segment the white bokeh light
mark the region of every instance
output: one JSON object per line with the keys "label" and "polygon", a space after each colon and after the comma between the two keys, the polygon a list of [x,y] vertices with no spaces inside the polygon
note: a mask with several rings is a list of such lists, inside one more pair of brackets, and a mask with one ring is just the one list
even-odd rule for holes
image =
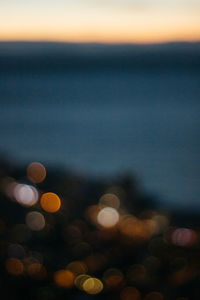
{"label": "white bokeh light", "polygon": [[38,199],[39,199],[39,195],[37,189],[32,186],[24,184],[18,184],[15,186],[14,193],[14,194],[16,201],[22,205],[27,206],[32,206],[37,203]]}
{"label": "white bokeh light", "polygon": [[100,225],[104,227],[109,228],[114,226],[118,223],[119,219],[119,214],[116,209],[115,209],[111,207],[106,207],[101,210],[100,211],[97,216],[97,220]]}

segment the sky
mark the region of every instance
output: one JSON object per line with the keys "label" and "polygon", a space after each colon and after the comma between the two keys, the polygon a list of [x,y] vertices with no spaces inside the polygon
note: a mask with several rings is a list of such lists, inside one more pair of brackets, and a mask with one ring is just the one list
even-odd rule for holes
{"label": "sky", "polygon": [[96,42],[121,43],[125,42],[132,43],[148,43],[172,41],[195,41],[200,40],[200,0],[56,0],[0,0],[0,40],[26,40],[82,42]]}

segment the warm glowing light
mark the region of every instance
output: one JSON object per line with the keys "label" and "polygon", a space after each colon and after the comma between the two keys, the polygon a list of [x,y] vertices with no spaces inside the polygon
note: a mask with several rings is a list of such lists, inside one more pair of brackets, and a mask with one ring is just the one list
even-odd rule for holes
{"label": "warm glowing light", "polygon": [[[195,7],[194,1],[169,1],[169,5],[158,5],[164,1],[142,1],[141,3],[135,1],[89,1],[94,4],[91,5],[84,5],[79,2],[79,6],[75,0],[75,6],[69,5],[68,1],[62,1],[64,6],[60,3],[59,6],[54,7],[53,2],[48,2],[48,13],[46,13],[46,8],[42,0],[41,5],[38,4],[37,9],[30,6],[30,4],[23,3],[23,10],[19,8],[22,6],[14,6],[12,11],[8,5],[3,5],[0,13],[1,24],[3,25],[0,35],[1,40],[51,40],[51,41],[71,41],[72,42],[139,42],[140,43],[185,40],[199,40],[200,34],[199,35],[200,21],[199,21],[199,7]],[[27,22],[27,16],[31,8],[31,15],[29,15],[29,22]],[[185,2],[190,2],[194,3],[190,5],[185,5]],[[122,4],[124,2],[129,3],[128,7]],[[178,2],[179,5],[173,3]],[[184,5],[179,4],[183,2]],[[38,20],[44,20],[39,22]]]}
{"label": "warm glowing light", "polygon": [[133,238],[133,232],[135,225],[136,227],[137,222],[137,218],[131,215],[124,215],[120,220],[119,227],[120,231],[124,238],[126,238],[128,240]]}
{"label": "warm glowing light", "polygon": [[125,242],[129,243],[136,242],[138,243],[142,243],[151,238],[155,228],[154,223],[152,220],[140,220],[135,217],[131,215],[126,215],[121,218],[119,225],[119,228],[123,238]]}
{"label": "warm glowing light", "polygon": [[165,230],[166,230],[167,226],[169,225],[169,221],[167,217],[163,215],[155,214],[157,215],[153,216],[152,221],[154,221],[156,226],[156,234],[160,234],[161,233]]}
{"label": "warm glowing light", "polygon": [[88,278],[88,279],[84,281],[83,286],[83,290],[89,294],[93,295],[98,294],[103,290],[103,284],[99,279],[95,278]]}
{"label": "warm glowing light", "polygon": [[114,194],[108,193],[106,194],[105,194],[100,198],[99,203],[100,205],[108,207],[111,207],[115,209],[118,209],[120,205],[120,201],[118,197]]}
{"label": "warm glowing light", "polygon": [[144,299],[145,300],[163,300],[164,298],[162,294],[158,292],[152,292],[148,294],[147,294]]}
{"label": "warm glowing light", "polygon": [[6,266],[5,264],[7,272],[11,274],[12,275],[13,275],[17,276],[22,274],[24,270],[24,268],[23,264],[19,259],[11,258],[6,260]]}
{"label": "warm glowing light", "polygon": [[97,219],[98,213],[100,212],[100,208],[99,205],[91,205],[90,207],[89,205],[85,212],[85,215],[86,219],[94,225],[97,225],[98,224]]}
{"label": "warm glowing light", "polygon": [[120,295],[120,299],[123,300],[140,300],[141,298],[140,292],[135,288],[133,287],[127,287],[123,289]]}
{"label": "warm glowing light", "polygon": [[14,195],[17,202],[24,206],[32,206],[36,204],[39,198],[39,195],[37,189],[32,186],[24,184],[17,184],[14,189]]}
{"label": "warm glowing light", "polygon": [[46,177],[46,171],[45,166],[38,162],[32,162],[27,168],[27,176],[32,182],[37,183],[41,183]]}
{"label": "warm glowing light", "polygon": [[97,218],[98,223],[102,226],[108,228],[115,226],[118,223],[119,219],[119,213],[114,208],[110,207],[105,207],[98,213]]}
{"label": "warm glowing light", "polygon": [[60,198],[54,193],[49,192],[42,195],[40,202],[41,206],[44,210],[48,212],[53,213],[57,212],[60,208],[61,204]]}
{"label": "warm glowing light", "polygon": [[54,280],[57,286],[58,285],[60,287],[64,288],[68,288],[68,289],[73,287],[74,283],[75,276],[71,271],[67,270],[60,270],[54,273]]}
{"label": "warm glowing light", "polygon": [[82,275],[77,276],[75,280],[75,285],[78,289],[83,290],[83,285],[86,280],[90,278],[91,278],[91,276],[84,274],[80,274]]}
{"label": "warm glowing light", "polygon": [[31,212],[29,212],[26,216],[26,223],[30,229],[35,230],[33,231],[38,231],[42,230],[45,226],[45,220],[44,216],[40,213],[35,211]]}

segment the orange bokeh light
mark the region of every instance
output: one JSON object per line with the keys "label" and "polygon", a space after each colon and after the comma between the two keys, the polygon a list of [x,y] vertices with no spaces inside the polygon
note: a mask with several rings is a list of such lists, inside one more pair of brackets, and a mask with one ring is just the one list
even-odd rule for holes
{"label": "orange bokeh light", "polygon": [[74,284],[75,276],[71,271],[67,270],[60,270],[56,272],[55,272],[54,276],[54,280],[56,284],[57,285],[64,288],[72,288]]}
{"label": "orange bokeh light", "polygon": [[6,264],[5,264],[7,272],[11,274],[12,275],[13,275],[17,276],[22,274],[24,270],[24,268],[23,264],[19,259],[11,258],[6,260]]}
{"label": "orange bokeh light", "polygon": [[59,197],[54,193],[49,192],[44,194],[43,194],[40,200],[41,207],[46,211],[51,213],[55,213],[56,212],[60,209],[61,203],[61,201]]}

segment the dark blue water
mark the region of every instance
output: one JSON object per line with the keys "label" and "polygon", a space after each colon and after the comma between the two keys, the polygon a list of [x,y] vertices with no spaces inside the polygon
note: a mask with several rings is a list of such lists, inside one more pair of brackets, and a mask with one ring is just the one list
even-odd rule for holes
{"label": "dark blue water", "polygon": [[159,196],[163,206],[176,206],[184,208],[200,208],[200,117],[200,73],[186,70],[168,70],[118,71],[102,71],[78,72],[69,71],[64,73],[51,74],[47,73],[39,74],[24,73],[20,75],[6,75],[1,79],[0,88],[1,105],[0,132],[0,151],[14,157],[20,162],[41,161],[45,163],[56,164],[67,167],[82,173],[94,176],[114,175],[129,171],[138,176],[143,187]]}

